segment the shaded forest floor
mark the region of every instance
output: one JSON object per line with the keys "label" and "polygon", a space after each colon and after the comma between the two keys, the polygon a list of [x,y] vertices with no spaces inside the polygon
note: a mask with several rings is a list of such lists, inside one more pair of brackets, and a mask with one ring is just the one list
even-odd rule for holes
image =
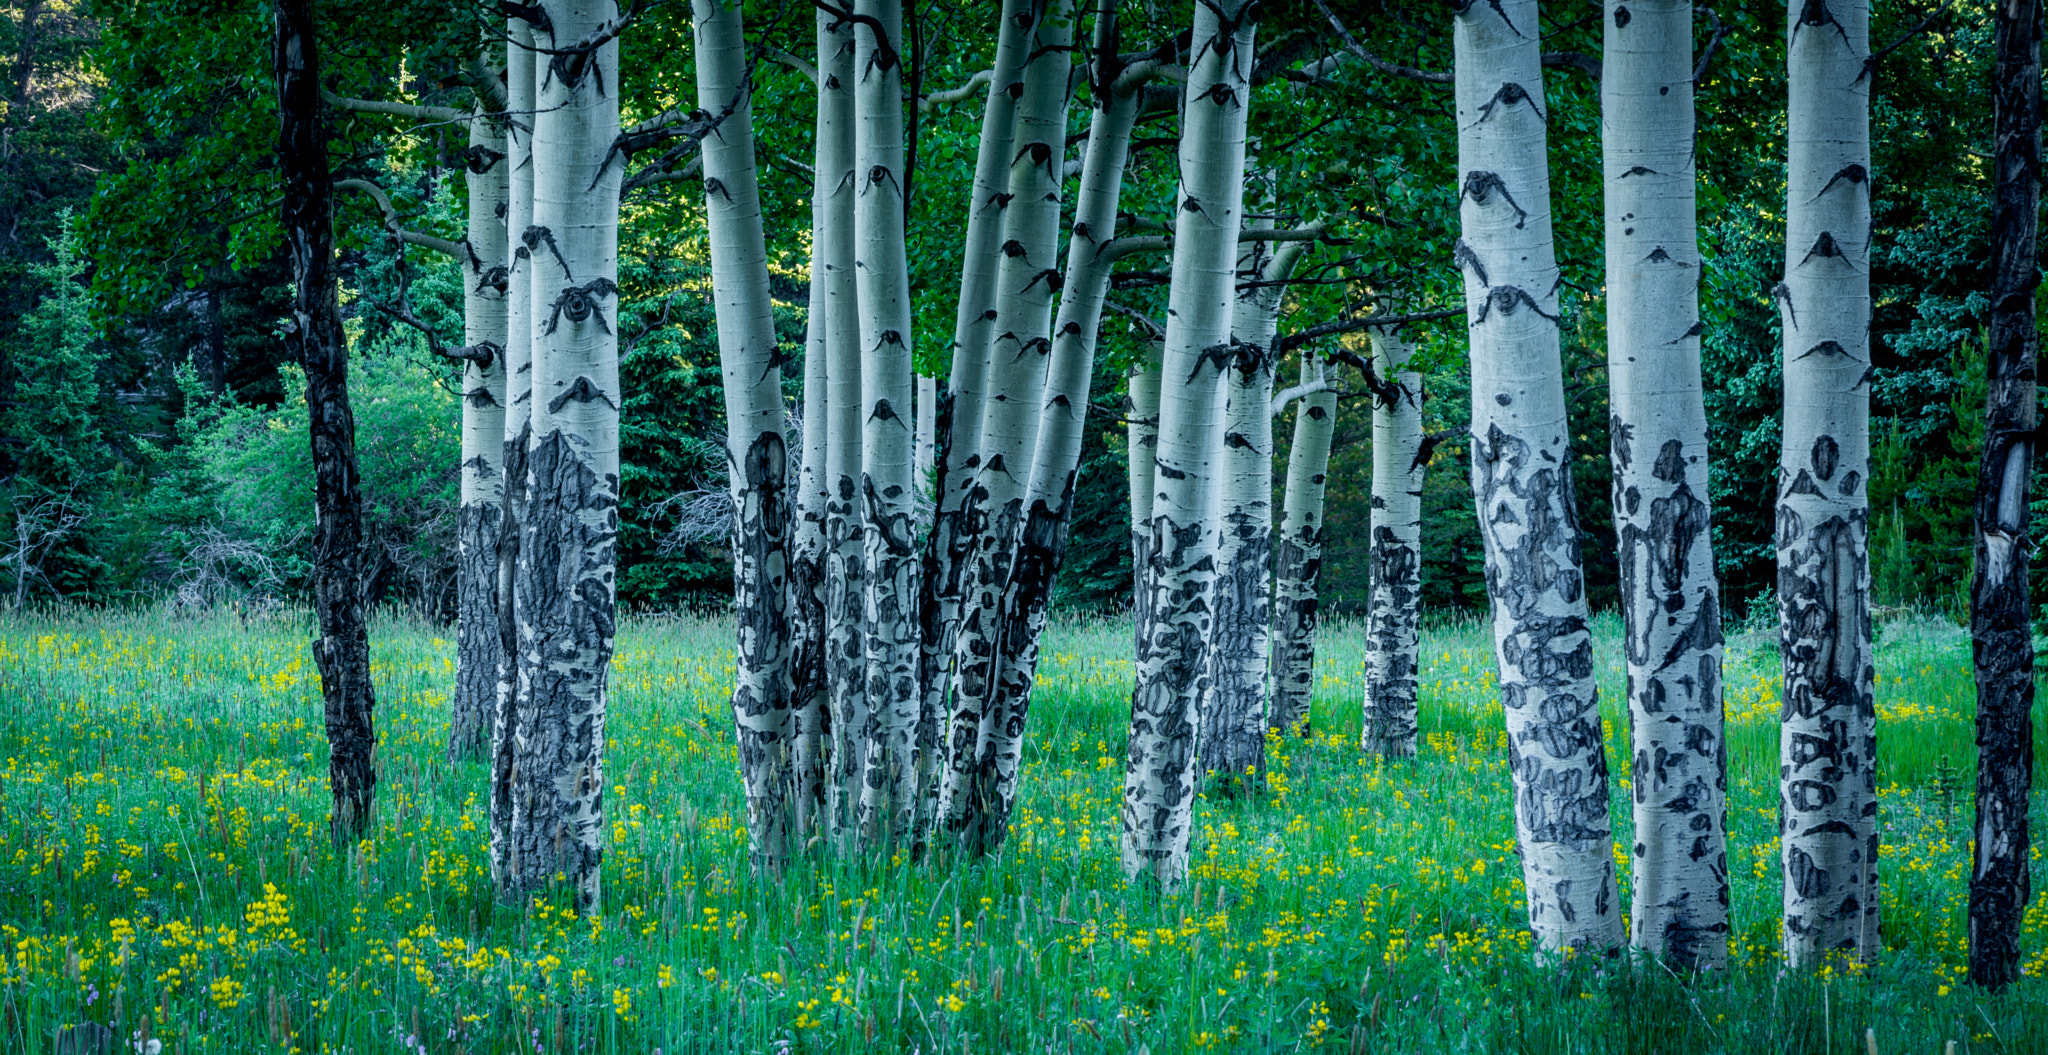
{"label": "shaded forest floor", "polygon": [[[1311,740],[1277,743],[1270,792],[1257,800],[1205,798],[1197,805],[1194,883],[1166,898],[1123,886],[1115,858],[1130,664],[1126,623],[1067,621],[1049,640],[1017,820],[1003,858],[979,866],[807,863],[776,882],[749,877],[728,706],[730,629],[716,620],[632,618],[623,622],[612,680],[603,915],[580,919],[558,906],[498,907],[489,893],[483,765],[443,761],[453,646],[437,629],[383,619],[374,629],[381,743],[377,834],[344,855],[326,839],[325,749],[306,618],[73,613],[0,616],[0,1049],[51,1052],[60,1026],[92,1020],[163,1039],[166,1053],[283,1051],[416,1052],[1163,1052],[1189,1050],[1388,1052],[1864,1052],[1869,1029],[1880,1052],[2048,1052],[2048,899],[2037,897],[2027,918],[2028,978],[2010,994],[1986,999],[1963,983],[1973,699],[1965,634],[1942,621],[1900,619],[1881,626],[1879,683],[1885,958],[1875,969],[1781,976],[1777,949],[1776,660],[1766,637],[1734,637],[1728,658],[1735,967],[1703,978],[1617,961],[1533,968],[1520,903],[1501,722],[1485,634],[1474,624],[1439,627],[1423,638],[1423,757],[1392,766],[1361,759],[1356,747],[1364,655],[1359,627],[1328,628]],[[1620,847],[1630,844],[1617,624],[1603,618],[1597,635]]]}

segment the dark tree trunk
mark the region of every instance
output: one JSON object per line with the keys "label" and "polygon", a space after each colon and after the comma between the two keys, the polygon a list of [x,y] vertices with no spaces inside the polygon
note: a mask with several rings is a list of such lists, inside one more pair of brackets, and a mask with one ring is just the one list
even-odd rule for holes
{"label": "dark tree trunk", "polygon": [[337,843],[354,842],[369,826],[375,784],[373,708],[361,538],[361,502],[354,448],[354,425],[347,387],[347,350],[340,319],[332,224],[332,183],[323,122],[311,0],[278,0],[275,9],[275,67],[281,128],[278,156],[285,192],[281,217],[292,259],[296,292],[293,316],[285,331],[286,354],[305,368],[317,513],[314,572],[319,636],[312,646],[322,685],[333,797],[332,834]]}
{"label": "dark tree trunk", "polygon": [[1987,353],[1987,425],[1976,499],[1975,577],[1972,586],[1973,654],[1978,692],[1975,856],[1969,902],[1969,968],[1973,983],[1997,989],[2019,977],[2021,918],[2030,895],[2028,810],[2032,761],[2033,653],[2031,643],[2028,557],[2030,552],[2028,488],[2036,414],[2036,360],[2038,348],[2035,309],[2041,140],[2041,0],[2001,0],[1996,14],[1995,121],[1995,202],[1992,229],[1993,279]]}

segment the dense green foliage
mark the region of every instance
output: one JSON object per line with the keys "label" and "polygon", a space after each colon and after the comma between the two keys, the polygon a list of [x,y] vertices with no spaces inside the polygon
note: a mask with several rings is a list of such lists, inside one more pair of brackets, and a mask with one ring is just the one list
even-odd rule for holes
{"label": "dense green foliage", "polygon": [[[1013,833],[1002,857],[978,865],[802,862],[781,878],[749,874],[730,714],[730,625],[722,620],[630,617],[621,626],[608,731],[605,885],[601,913],[578,918],[557,903],[507,908],[490,890],[482,766],[444,762],[451,646],[431,624],[385,618],[374,629],[384,783],[371,836],[339,853],[326,834],[326,761],[300,609],[263,616],[0,617],[0,785],[0,927],[9,955],[0,967],[0,1049],[43,1053],[59,1026],[91,1019],[165,1040],[167,1051],[303,1051],[792,1052],[1141,1051],[1788,1053],[1882,1052],[2035,1053],[2048,1046],[2048,902],[2034,901],[2025,938],[2029,978],[1991,997],[1961,985],[1969,806],[1952,761],[1970,750],[1968,638],[1941,620],[1890,621],[1877,654],[1886,736],[1879,751],[1886,953],[1865,971],[1782,975],[1777,944],[1775,657],[1764,636],[1736,635],[1729,659],[1732,968],[1692,978],[1625,961],[1585,960],[1558,972],[1530,962],[1513,847],[1509,783],[1487,631],[1471,622],[1431,630],[1422,641],[1422,757],[1385,765],[1357,753],[1364,640],[1355,623],[1331,628],[1318,677],[1314,742],[1275,742],[1269,795],[1198,802],[1192,883],[1168,898],[1121,882],[1115,848],[1130,661],[1121,621],[1062,622],[1050,631]],[[1594,627],[1610,765],[1627,787],[1618,624],[1604,617]],[[1630,812],[1616,796],[1616,833],[1626,846]]]}
{"label": "dense green foliage", "polygon": [[[0,171],[0,306],[0,428],[0,539],[37,534],[16,496],[69,496],[91,525],[41,544],[27,594],[106,601],[189,588],[195,538],[254,548],[277,567],[292,567],[294,537],[218,509],[228,466],[180,449],[223,413],[279,415],[295,395],[275,337],[287,299],[275,228],[274,125],[262,0],[45,2],[6,5],[0,41],[13,49]],[[1876,74],[1875,566],[1880,603],[1958,610],[1982,382],[1974,380],[1987,275],[1988,13],[1956,7],[1882,56]],[[1267,9],[1250,133],[1274,184],[1280,225],[1330,220],[1334,238],[1311,253],[1287,302],[1283,332],[1367,311],[1426,309],[1460,302],[1449,259],[1456,201],[1449,89],[1346,62],[1305,84],[1284,74],[1342,49],[1313,3]],[[1716,543],[1731,607],[1769,593],[1770,485],[1777,455],[1777,317],[1769,296],[1782,264],[1783,11],[1745,6],[1715,15],[1726,29],[1701,78],[1699,156]],[[621,537],[621,599],[633,606],[671,607],[720,597],[727,569],[718,540],[674,536],[675,495],[719,484],[721,420],[699,186],[688,180],[647,185],[624,202],[621,249],[625,484]],[[1602,327],[1598,91],[1579,68],[1546,72],[1577,492],[1594,605],[1614,597]],[[342,95],[468,106],[471,9],[445,0],[321,4],[332,89]],[[448,262],[411,247],[401,261],[364,195],[344,194],[337,219],[352,295],[346,307],[367,362],[396,354],[412,364],[376,382],[413,385],[419,406],[441,405],[455,370],[429,361],[383,310],[401,295],[446,339],[460,331],[460,279]],[[944,377],[980,104],[917,107],[910,231],[920,369]],[[812,88],[802,72],[765,59],[756,69],[762,184],[780,330],[791,358],[800,357],[808,257]],[[1128,599],[1120,382],[1140,343],[1111,315],[1098,365],[1072,558],[1061,586],[1063,603],[1113,609]],[[452,238],[462,231],[461,128],[335,111],[337,174],[385,185],[406,225]],[[1439,445],[1426,492],[1424,603],[1473,609],[1484,599],[1461,439]],[[1325,602],[1341,612],[1362,604],[1369,432],[1365,399],[1340,401]],[[628,121],[695,100],[686,5],[652,5],[631,28],[620,81]],[[921,7],[908,80],[925,93],[956,86],[984,65],[993,37],[989,4]],[[1449,67],[1448,19],[1430,3],[1357,0],[1330,6],[1374,53],[1425,70]],[[1170,220],[1177,117],[1164,108],[1143,118],[1123,200],[1134,222]],[[1421,325],[1428,429],[1455,432],[1467,418],[1461,331],[1453,320]],[[395,523],[379,547],[440,568],[385,577],[382,595],[429,612],[448,610],[445,532]],[[761,43],[804,57],[812,50],[809,7],[767,0],[747,13]],[[1600,28],[1590,5],[1548,4],[1546,48],[1597,54]],[[1182,11],[1151,4],[1125,13],[1123,48],[1146,49],[1181,32]],[[1138,256],[1112,299],[1159,318],[1165,291],[1142,277],[1164,261]],[[1888,44],[1921,21],[1919,12],[1880,10],[1873,37]],[[72,264],[52,250],[66,206],[75,209]],[[160,532],[166,501],[208,519]],[[1082,85],[1070,121],[1078,139],[1090,114]],[[371,485],[390,495],[418,480],[401,472]]]}

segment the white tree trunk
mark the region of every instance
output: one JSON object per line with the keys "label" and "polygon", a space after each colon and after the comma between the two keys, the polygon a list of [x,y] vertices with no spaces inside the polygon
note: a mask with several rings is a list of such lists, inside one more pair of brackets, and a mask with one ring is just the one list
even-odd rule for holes
{"label": "white tree trunk", "polygon": [[1152,340],[1146,342],[1146,357],[1129,371],[1125,404],[1128,490],[1134,586],[1132,600],[1134,666],[1142,665],[1150,627],[1150,595],[1147,586],[1151,557],[1151,533],[1154,497],[1156,493],[1156,458],[1158,446],[1158,418],[1161,398],[1163,342]]}
{"label": "white tree trunk", "polygon": [[861,19],[854,28],[856,201],[854,219],[863,406],[861,473],[865,558],[868,752],[858,811],[863,841],[880,851],[909,844],[916,810],[920,648],[913,466],[911,309],[905,229],[903,114],[901,51],[903,47],[901,0],[858,0],[854,9]]}
{"label": "white tree trunk", "polygon": [[536,42],[560,52],[541,61],[533,137],[535,238],[529,241],[532,268],[533,384],[528,509],[522,528],[518,607],[522,663],[512,832],[514,887],[529,891],[565,877],[581,911],[597,905],[603,837],[602,804],[606,678],[614,641],[615,565],[619,479],[619,409],[616,262],[619,168],[611,146],[618,132],[617,40],[607,32],[618,12],[611,0],[557,0],[548,7],[553,32],[536,35]]}
{"label": "white tree trunk", "polygon": [[867,757],[868,715],[865,638],[865,551],[860,490],[863,421],[861,320],[857,302],[853,222],[858,186],[855,170],[853,30],[830,14],[819,11],[819,111],[814,193],[824,198],[825,221],[813,246],[825,272],[822,291],[814,294],[814,311],[821,295],[826,324],[827,419],[821,425],[828,433],[825,466],[827,484],[824,607],[825,628],[824,673],[830,718],[825,783],[825,832],[842,850],[850,848],[858,833],[858,810]]}
{"label": "white tree trunk", "polygon": [[992,335],[976,468],[956,525],[967,558],[956,643],[951,703],[935,827],[952,835],[962,853],[977,854],[992,850],[990,822],[1003,813],[997,783],[998,742],[1022,731],[992,704],[1002,653],[1006,593],[1032,476],[1050,349],[1053,297],[1062,277],[1058,265],[1059,227],[1074,18],[1070,1],[1049,0],[1029,39],[1031,55],[1017,112]]}
{"label": "white tree trunk", "polygon": [[[1271,405],[1278,358],[1274,349],[1282,287],[1255,284],[1287,279],[1308,243],[1249,242],[1241,246],[1240,273],[1246,285],[1237,294],[1232,324],[1232,367],[1226,375],[1226,404],[1215,511],[1220,534],[1214,602],[1214,630],[1210,637],[1210,684],[1202,705],[1200,765],[1224,790],[1263,784],[1270,670],[1273,435]],[[1274,199],[1269,188],[1261,197],[1268,214]],[[1271,228],[1271,219],[1260,219],[1251,226]],[[1270,187],[1271,171],[1261,178]]]}
{"label": "white tree trunk", "polygon": [[1777,522],[1782,667],[1781,798],[1785,953],[1792,966],[1814,965],[1830,954],[1870,963],[1880,950],[1874,693],[1868,568],[1870,166],[1868,0],[1815,0],[1790,6],[1786,271],[1776,292],[1782,317],[1785,400]]}
{"label": "white tree trunk", "polygon": [[1453,256],[1465,279],[1471,350],[1472,479],[1485,548],[1488,587],[1516,798],[1516,819],[1531,927],[1541,951],[1610,947],[1622,941],[1615,883],[1608,789],[1569,465],[1571,456],[1560,360],[1556,289],[1562,279],[1554,262],[1538,14],[1535,0],[1468,4],[1453,17],[1462,235]]}
{"label": "white tree trunk", "polygon": [[1405,367],[1415,348],[1399,334],[1376,328],[1370,332],[1375,372],[1401,390],[1389,405],[1375,401],[1373,413],[1373,464],[1369,534],[1370,587],[1366,692],[1361,749],[1386,758],[1411,757],[1418,753],[1421,497],[1425,468],[1422,461],[1421,376]]}
{"label": "white tree trunk", "polygon": [[921,491],[930,489],[936,466],[936,421],[938,401],[936,377],[919,374],[916,380],[915,406],[916,442],[915,478]]}
{"label": "white tree trunk", "polygon": [[525,20],[515,17],[507,20],[507,168],[509,181],[505,224],[511,249],[506,296],[506,334],[504,355],[506,388],[502,457],[503,500],[497,552],[499,660],[491,744],[491,856],[494,879],[501,890],[515,889],[512,828],[518,733],[520,671],[519,622],[516,609],[520,538],[526,508],[527,460],[532,421],[532,277],[536,268],[523,238],[533,218],[532,124],[537,85],[532,32]]}
{"label": "white tree trunk", "polygon": [[1206,686],[1205,655],[1210,632],[1217,531],[1211,512],[1222,452],[1223,370],[1227,363],[1235,258],[1243,210],[1245,141],[1257,0],[1224,0],[1194,9],[1192,54],[1184,100],[1170,305],[1166,332],[1149,565],[1139,588],[1149,592],[1146,637],[1134,689],[1122,812],[1121,864],[1128,877],[1147,876],[1164,887],[1176,887],[1187,874],[1200,702]]}
{"label": "white tree trunk", "polygon": [[[1282,734],[1310,735],[1310,708],[1315,682],[1315,651],[1319,612],[1318,584],[1325,528],[1324,505],[1337,399],[1335,392],[1325,387],[1298,400],[1287,471],[1280,528],[1275,543],[1273,609],[1273,691],[1269,727]],[[1311,349],[1303,348],[1301,379],[1304,386],[1326,383],[1326,362]]]}
{"label": "white tree trunk", "polygon": [[780,363],[774,324],[754,153],[749,64],[739,6],[722,0],[693,0],[699,108],[709,113],[732,106],[717,131],[702,144],[713,293],[727,420],[727,468],[734,509],[732,549],[738,626],[732,703],[753,860],[758,868],[777,870],[788,851],[794,755],[790,705],[788,539],[791,524]]}
{"label": "white tree trunk", "polygon": [[479,756],[491,739],[501,649],[497,614],[497,545],[502,519],[506,381],[504,348],[507,341],[508,241],[504,216],[509,190],[506,131],[503,116],[487,113],[480,103],[469,122],[467,257],[465,263],[465,344],[473,355],[488,351],[488,362],[465,361],[457,554],[459,615],[456,688],[450,703],[450,758]]}
{"label": "white tree trunk", "polygon": [[934,514],[923,557],[923,587],[919,615],[923,652],[920,662],[921,717],[929,728],[920,732],[936,750],[940,720],[948,713],[960,604],[969,573],[975,529],[963,522],[980,464],[980,431],[984,415],[991,338],[995,332],[997,282],[1013,153],[1015,114],[1023,91],[1022,74],[1036,26],[1037,0],[1002,0],[994,64],[985,103],[967,216],[949,383],[932,416],[939,449],[934,452]]}
{"label": "white tree trunk", "polygon": [[1615,520],[1619,547],[1633,764],[1632,946],[1694,969],[1725,965],[1729,932],[1720,618],[1708,503],[1708,440],[1701,379],[1698,300],[1700,270],[1695,209],[1692,0],[1607,0],[1602,83],[1609,372]]}

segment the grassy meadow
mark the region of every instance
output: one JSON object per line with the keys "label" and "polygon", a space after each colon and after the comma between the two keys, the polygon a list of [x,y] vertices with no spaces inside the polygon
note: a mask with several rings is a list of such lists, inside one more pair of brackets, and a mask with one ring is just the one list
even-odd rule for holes
{"label": "grassy meadow", "polygon": [[[1115,855],[1130,667],[1127,623],[1071,620],[1053,629],[1037,700],[1017,822],[1002,858],[977,865],[811,861],[774,880],[749,875],[729,712],[730,626],[718,620],[638,617],[623,621],[612,675],[603,914],[579,918],[558,904],[497,905],[488,884],[483,766],[443,760],[454,647],[446,631],[387,618],[374,625],[381,777],[376,835],[343,853],[327,840],[325,749],[306,615],[188,617],[167,612],[0,614],[0,1052],[54,1052],[64,1025],[95,1021],[173,1052],[1170,1052],[1174,1051],[2048,1053],[2048,901],[2037,897],[2027,918],[2027,980],[1994,999],[1963,984],[1974,700],[1964,632],[1937,619],[1894,619],[1879,628],[1885,958],[1874,968],[1786,976],[1777,957],[1776,657],[1767,637],[1734,635],[1728,655],[1734,967],[1698,977],[1624,959],[1533,966],[1523,920],[1499,707],[1485,632],[1475,624],[1439,626],[1423,638],[1423,756],[1389,766],[1356,750],[1364,652],[1358,626],[1327,628],[1312,740],[1279,743],[1266,796],[1198,802],[1194,881],[1166,896],[1122,883]],[[1596,635],[1615,789],[1617,847],[1630,845],[1618,625],[1604,617]]]}

